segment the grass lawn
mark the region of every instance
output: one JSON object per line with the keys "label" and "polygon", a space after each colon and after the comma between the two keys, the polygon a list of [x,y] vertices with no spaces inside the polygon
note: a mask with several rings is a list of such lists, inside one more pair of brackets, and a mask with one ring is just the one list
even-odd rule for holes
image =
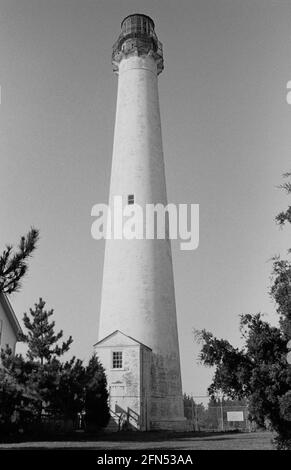
{"label": "grass lawn", "polygon": [[0,444],[0,450],[9,449],[97,449],[108,450],[121,449],[125,450],[138,449],[164,449],[195,450],[273,450],[271,442],[272,436],[271,432],[241,433],[173,433],[151,432],[144,433],[134,432],[121,432],[108,435],[104,434],[97,437],[87,436],[80,434],[71,440],[61,441],[50,441],[28,442],[6,443]]}

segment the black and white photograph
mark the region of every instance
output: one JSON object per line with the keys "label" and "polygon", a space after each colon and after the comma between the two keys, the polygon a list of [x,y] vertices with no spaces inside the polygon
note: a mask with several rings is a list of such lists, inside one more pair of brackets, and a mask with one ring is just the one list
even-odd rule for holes
{"label": "black and white photograph", "polygon": [[0,0],[0,455],[39,466],[53,461],[55,455],[67,457],[67,464],[127,468],[156,464],[204,468],[206,462],[249,463],[254,457],[286,466],[291,438],[291,0]]}

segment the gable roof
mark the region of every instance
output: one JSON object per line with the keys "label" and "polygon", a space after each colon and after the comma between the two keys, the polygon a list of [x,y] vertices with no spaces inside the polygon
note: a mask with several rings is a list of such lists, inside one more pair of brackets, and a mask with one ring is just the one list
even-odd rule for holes
{"label": "gable roof", "polygon": [[116,330],[114,331],[105,337],[103,338],[93,345],[94,347],[99,345],[111,337],[119,333],[124,336],[144,347],[150,350],[152,350],[151,348],[144,344],[132,337],[126,334],[119,330]]}
{"label": "gable roof", "polygon": [[2,293],[0,293],[0,302],[6,315],[8,319],[17,338],[23,333],[20,325],[14,311],[6,294]]}

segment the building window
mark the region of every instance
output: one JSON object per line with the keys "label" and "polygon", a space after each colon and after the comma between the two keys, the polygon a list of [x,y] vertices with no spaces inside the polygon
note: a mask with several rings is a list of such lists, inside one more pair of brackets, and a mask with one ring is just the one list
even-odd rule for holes
{"label": "building window", "polygon": [[134,196],[135,195],[132,194],[128,195],[128,204],[134,204]]}
{"label": "building window", "polygon": [[112,356],[112,368],[115,369],[122,369],[123,365],[123,356],[121,351],[113,351]]}

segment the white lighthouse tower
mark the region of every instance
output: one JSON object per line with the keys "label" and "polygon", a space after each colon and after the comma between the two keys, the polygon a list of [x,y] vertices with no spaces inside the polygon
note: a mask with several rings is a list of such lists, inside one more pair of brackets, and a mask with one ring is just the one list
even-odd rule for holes
{"label": "white lighthouse tower", "polygon": [[[166,239],[108,239],[106,243],[98,342],[94,347],[106,371],[110,395],[110,405],[112,414],[118,422],[141,430],[156,429],[185,429],[183,406],[173,273],[170,240]],[[114,70],[118,76],[118,88],[109,205],[113,212],[115,196],[122,197],[122,207],[136,203],[143,208],[148,204],[167,204],[158,91],[158,75],[163,71],[163,57],[162,46],[156,36],[152,19],[143,14],[132,14],[121,22],[121,33],[113,47],[112,61]]]}

